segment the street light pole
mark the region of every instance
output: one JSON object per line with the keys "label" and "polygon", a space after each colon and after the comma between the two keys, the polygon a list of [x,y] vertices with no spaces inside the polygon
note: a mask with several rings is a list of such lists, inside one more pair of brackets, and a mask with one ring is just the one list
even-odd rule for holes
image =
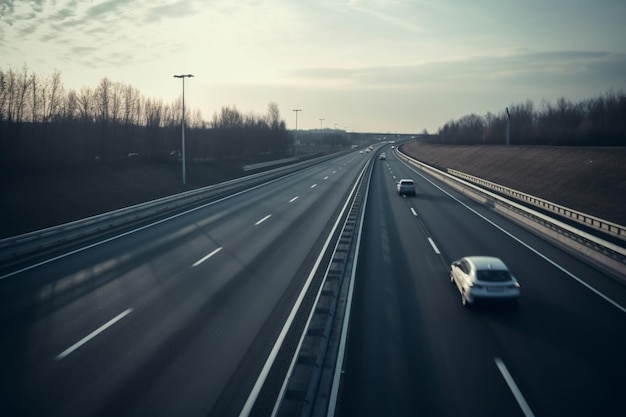
{"label": "street light pole", "polygon": [[508,107],[506,107],[507,121],[506,140],[506,144],[507,146],[510,145],[510,115]]}
{"label": "street light pole", "polygon": [[185,93],[185,78],[195,77],[191,74],[183,74],[179,75],[174,75],[173,78],[182,78],[182,119],[181,123],[182,127],[182,178],[183,184],[186,184],[186,161],[185,138],[185,99],[184,101]]}
{"label": "street light pole", "polygon": [[295,137],[294,150],[295,156],[297,156],[298,148],[298,112],[300,112],[303,110],[299,109],[293,109],[296,115],[296,128]]}
{"label": "street light pole", "polygon": [[320,120],[320,130],[323,130],[323,121],[326,120],[322,118],[318,119]]}

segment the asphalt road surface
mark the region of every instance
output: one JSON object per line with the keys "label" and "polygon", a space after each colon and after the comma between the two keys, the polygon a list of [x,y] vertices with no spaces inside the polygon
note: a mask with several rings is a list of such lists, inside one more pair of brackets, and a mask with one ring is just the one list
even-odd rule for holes
{"label": "asphalt road surface", "polygon": [[[94,416],[238,416],[247,399],[344,200],[370,155],[355,152],[309,169],[75,251],[0,280],[0,416]],[[488,210],[405,166],[387,148],[387,161],[376,160],[367,205],[338,413],[342,416],[477,416],[626,415],[626,289],[608,276]],[[522,297],[516,310],[488,304],[466,311],[449,279],[449,263],[465,255],[489,255],[502,257],[522,285]],[[417,197],[399,197],[395,192],[395,180],[412,177],[417,183]]]}
{"label": "asphalt road surface", "polygon": [[[355,291],[339,410],[340,416],[591,416],[626,416],[626,289],[606,275],[491,212],[486,208],[409,168],[387,151],[387,161],[376,161],[368,201],[355,287]],[[449,263],[468,255],[490,255],[502,258],[521,284],[522,296],[518,307],[484,304],[469,311],[462,307],[459,291],[449,281]],[[417,197],[401,197],[395,193],[395,182],[401,178],[414,178],[417,186]]]}
{"label": "asphalt road surface", "polygon": [[289,176],[71,253],[58,253],[59,258],[0,280],[0,416],[147,416],[238,416],[273,346],[298,293],[345,198],[367,160],[357,151]]}

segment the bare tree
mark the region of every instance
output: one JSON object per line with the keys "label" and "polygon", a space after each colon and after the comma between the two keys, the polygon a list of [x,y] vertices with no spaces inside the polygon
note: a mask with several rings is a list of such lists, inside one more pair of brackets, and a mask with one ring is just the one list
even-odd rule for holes
{"label": "bare tree", "polygon": [[27,95],[29,87],[29,79],[26,66],[25,65],[20,73],[12,69],[8,70],[6,83],[8,107],[7,116],[7,120],[11,122],[19,123],[22,121],[24,113],[26,109],[27,99]]}
{"label": "bare tree", "polygon": [[[48,122],[59,115],[59,111],[63,101],[63,94],[64,90],[62,85],[60,72],[57,69],[46,83],[46,89],[42,91],[44,98],[43,102],[48,104],[46,108],[44,105],[43,112],[43,121]],[[46,93],[48,97],[45,97]]]}
{"label": "bare tree", "polygon": [[104,123],[108,123],[111,117],[111,107],[112,83],[107,77],[101,78],[101,80],[94,93],[97,116],[98,120]]}
{"label": "bare tree", "polygon": [[78,105],[78,109],[81,120],[88,122],[94,122],[96,119],[96,114],[95,99],[93,90],[88,87],[82,87],[77,97]]}
{"label": "bare tree", "polygon": [[139,125],[142,111],[141,100],[139,91],[131,86],[124,86],[124,125]]}
{"label": "bare tree", "polygon": [[62,108],[60,112],[61,118],[65,121],[71,121],[75,119],[79,116],[79,99],[75,89],[70,89],[65,99],[62,104]]}
{"label": "bare tree", "polygon": [[31,113],[31,118],[33,125],[38,119],[37,114],[38,108],[37,103],[38,99],[37,88],[38,83],[37,78],[35,73],[33,72],[30,79],[30,84],[32,92]]}
{"label": "bare tree", "polygon": [[280,111],[277,103],[273,102],[268,104],[268,121],[269,125],[272,130],[279,130],[281,127]]}
{"label": "bare tree", "polygon": [[124,106],[124,93],[125,87],[123,83],[119,82],[112,82],[110,86],[109,95],[110,111],[110,120],[113,124],[117,125],[124,120],[124,115],[125,111]]}
{"label": "bare tree", "polygon": [[147,99],[144,103],[145,126],[155,128],[162,126],[163,110],[163,104],[162,100]]}

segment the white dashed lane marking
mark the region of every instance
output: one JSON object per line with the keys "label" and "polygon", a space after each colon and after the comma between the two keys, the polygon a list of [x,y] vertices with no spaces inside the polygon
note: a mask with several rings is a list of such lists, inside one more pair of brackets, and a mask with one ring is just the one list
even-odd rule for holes
{"label": "white dashed lane marking", "polygon": [[272,216],[270,215],[268,215],[266,216],[255,223],[255,226],[260,224],[267,220]]}
{"label": "white dashed lane marking", "polygon": [[428,240],[436,254],[439,255],[440,255],[440,252],[434,241],[429,237]]}
{"label": "white dashed lane marking", "polygon": [[195,267],[201,264],[222,250],[222,247],[219,247],[193,264],[192,266]]}
{"label": "white dashed lane marking", "polygon": [[497,366],[514,396],[518,403],[523,413],[527,417],[534,417],[534,414],[527,403],[505,365],[500,358],[493,358]]}
{"label": "white dashed lane marking", "polygon": [[129,308],[100,327],[73,345],[56,356],[55,360],[60,360],[66,357],[73,352],[107,329],[120,320],[132,312],[132,309]]}

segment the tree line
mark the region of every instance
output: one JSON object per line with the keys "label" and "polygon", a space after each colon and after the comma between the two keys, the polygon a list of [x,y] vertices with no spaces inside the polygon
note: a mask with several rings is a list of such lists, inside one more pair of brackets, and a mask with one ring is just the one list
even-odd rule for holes
{"label": "tree line", "polygon": [[497,114],[489,112],[485,115],[470,114],[448,122],[438,131],[438,139],[441,143],[452,144],[506,144],[507,123],[511,123],[509,144],[524,145],[608,146],[626,146],[626,95],[621,91],[610,91],[597,97],[576,102],[560,98],[554,104],[544,100],[538,109],[530,99],[524,103],[508,106],[508,116],[505,109]]}
{"label": "tree line", "polygon": [[[24,69],[0,69],[0,164],[5,167],[86,164],[96,161],[115,161],[134,156],[156,160],[168,160],[180,157],[182,99],[167,104],[161,99],[145,97],[136,87],[103,77],[96,87],[82,87],[78,90],[64,88],[59,70],[46,77]],[[185,108],[185,131],[186,153],[188,160],[227,159],[251,159],[271,153],[287,153],[292,151],[292,140],[276,103],[270,103],[266,115],[243,114],[235,107],[224,107],[214,114],[210,122],[203,120],[200,111]]]}

